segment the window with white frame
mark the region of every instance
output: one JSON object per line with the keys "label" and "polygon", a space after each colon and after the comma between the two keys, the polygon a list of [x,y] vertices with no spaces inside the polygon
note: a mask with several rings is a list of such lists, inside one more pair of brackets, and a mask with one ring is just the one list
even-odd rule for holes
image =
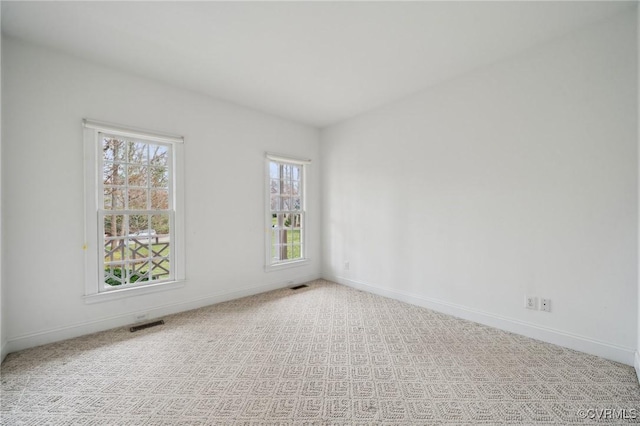
{"label": "window with white frame", "polygon": [[179,180],[181,167],[182,138],[134,130],[85,120],[85,135],[87,186],[87,247],[88,252],[87,295],[106,293],[120,290],[154,286],[178,281],[184,277],[183,266],[181,200]]}
{"label": "window with white frame", "polygon": [[305,204],[305,170],[309,160],[298,160],[267,154],[268,186],[267,192],[268,206],[266,215],[268,232],[267,241],[267,269],[281,265],[291,265],[305,260],[306,217]]}

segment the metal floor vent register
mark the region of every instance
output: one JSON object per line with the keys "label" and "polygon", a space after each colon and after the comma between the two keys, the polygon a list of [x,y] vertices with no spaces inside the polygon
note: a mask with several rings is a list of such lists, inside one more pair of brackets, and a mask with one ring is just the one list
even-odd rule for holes
{"label": "metal floor vent register", "polygon": [[292,290],[296,290],[308,287],[308,285],[303,284],[301,285],[296,286],[289,288]]}
{"label": "metal floor vent register", "polygon": [[157,320],[159,321],[155,321],[148,323],[130,327],[130,332],[134,332],[152,327],[164,324],[164,320]]}

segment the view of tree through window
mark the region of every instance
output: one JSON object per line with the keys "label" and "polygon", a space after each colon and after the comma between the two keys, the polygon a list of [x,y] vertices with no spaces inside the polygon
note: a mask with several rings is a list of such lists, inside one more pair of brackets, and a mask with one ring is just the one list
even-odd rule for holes
{"label": "view of tree through window", "polygon": [[104,236],[104,257],[105,285],[114,286],[145,282],[171,279],[170,253],[172,212],[171,193],[172,189],[171,172],[171,145],[134,140],[101,134],[102,166],[102,188],[103,196],[101,212],[101,225]]}
{"label": "view of tree through window", "polygon": [[270,160],[269,164],[270,196],[271,237],[270,252],[271,265],[304,258],[303,232],[304,228],[303,165]]}

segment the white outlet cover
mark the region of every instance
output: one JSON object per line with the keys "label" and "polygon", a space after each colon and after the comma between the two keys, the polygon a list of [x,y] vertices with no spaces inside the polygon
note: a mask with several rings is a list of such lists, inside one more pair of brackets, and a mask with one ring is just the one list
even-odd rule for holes
{"label": "white outlet cover", "polygon": [[547,312],[551,312],[551,300],[549,299],[544,298],[542,299],[541,300],[541,310]]}
{"label": "white outlet cover", "polygon": [[538,308],[538,302],[537,297],[525,295],[525,308],[535,310],[539,309]]}

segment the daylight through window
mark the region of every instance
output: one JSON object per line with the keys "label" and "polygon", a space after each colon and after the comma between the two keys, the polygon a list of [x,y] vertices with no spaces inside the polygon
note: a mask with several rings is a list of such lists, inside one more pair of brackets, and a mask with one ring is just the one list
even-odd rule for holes
{"label": "daylight through window", "polygon": [[182,151],[182,138],[136,131],[85,120],[86,157],[87,191],[87,248],[92,248],[87,257],[87,296],[110,293],[117,290],[147,287],[158,284],[164,284],[184,279],[182,230],[183,226],[180,215],[182,198],[177,188],[178,174],[176,170]]}
{"label": "daylight through window", "polygon": [[172,145],[130,139],[101,133],[100,138],[102,157],[102,184],[103,202],[100,211],[100,223],[104,237],[104,255],[103,262],[106,287],[167,280],[172,279],[171,244],[172,227],[171,174]]}
{"label": "daylight through window", "polygon": [[305,163],[292,160],[287,160],[268,158],[269,180],[269,208],[267,214],[270,227],[269,256],[268,265],[277,265],[301,260],[305,258],[305,210],[304,187]]}

